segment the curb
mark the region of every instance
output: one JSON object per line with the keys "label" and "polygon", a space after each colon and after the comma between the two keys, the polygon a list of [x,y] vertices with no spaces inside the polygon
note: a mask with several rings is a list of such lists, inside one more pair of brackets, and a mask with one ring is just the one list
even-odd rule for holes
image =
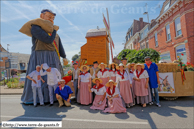
{"label": "curb", "polygon": [[22,95],[22,93],[0,93],[0,95]]}

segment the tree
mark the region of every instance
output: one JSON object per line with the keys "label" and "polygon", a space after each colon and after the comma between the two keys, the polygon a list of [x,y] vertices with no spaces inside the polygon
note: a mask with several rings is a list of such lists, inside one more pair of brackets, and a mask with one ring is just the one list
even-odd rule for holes
{"label": "tree", "polygon": [[77,61],[75,60],[79,58],[79,56],[80,55],[76,54],[72,57],[72,61]]}
{"label": "tree", "polygon": [[148,48],[140,50],[139,51],[126,49],[121,51],[118,56],[118,60],[119,58],[120,60],[124,57],[126,57],[128,60],[128,62],[133,63],[131,62],[138,63],[143,63],[145,62],[144,59],[146,56],[149,56],[153,62],[158,63],[158,62],[160,59],[160,53],[153,49],[146,49]]}
{"label": "tree", "polygon": [[119,53],[118,58],[120,60],[125,57],[127,58],[128,57],[130,56],[128,55],[133,56],[136,52],[136,50],[125,49],[123,50]]}

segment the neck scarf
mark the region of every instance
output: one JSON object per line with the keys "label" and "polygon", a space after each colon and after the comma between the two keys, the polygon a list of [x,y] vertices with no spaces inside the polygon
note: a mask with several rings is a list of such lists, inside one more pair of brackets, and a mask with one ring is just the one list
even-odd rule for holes
{"label": "neck scarf", "polygon": [[60,85],[59,84],[59,88],[61,91],[63,87]]}
{"label": "neck scarf", "polygon": [[153,63],[151,61],[150,63],[146,63],[147,66],[149,66]]}
{"label": "neck scarf", "polygon": [[110,68],[109,72],[114,72],[114,73],[118,71],[114,69],[115,70],[111,70]]}
{"label": "neck scarf", "polygon": [[105,71],[106,73],[107,69],[104,69],[103,72],[101,68],[100,70],[102,73],[102,77]]}
{"label": "neck scarf", "polygon": [[121,78],[124,79],[124,76],[125,70],[123,70],[123,74],[121,74],[119,70],[117,73],[118,74],[123,77]]}
{"label": "neck scarf", "polygon": [[84,75],[84,76],[89,72],[84,72],[86,73],[81,72],[80,75]]}
{"label": "neck scarf", "polygon": [[116,86],[113,86],[113,89],[111,94],[110,87],[107,88],[107,92],[112,98],[112,96],[115,92],[115,90]]}
{"label": "neck scarf", "polygon": [[104,85],[103,84],[99,84],[98,88],[97,85],[94,85],[93,87],[95,90],[96,88],[98,92],[100,88],[104,87]]}
{"label": "neck scarf", "polygon": [[138,70],[136,70],[136,74],[139,79],[140,75],[144,72],[144,69],[141,69],[140,73],[138,75]]}

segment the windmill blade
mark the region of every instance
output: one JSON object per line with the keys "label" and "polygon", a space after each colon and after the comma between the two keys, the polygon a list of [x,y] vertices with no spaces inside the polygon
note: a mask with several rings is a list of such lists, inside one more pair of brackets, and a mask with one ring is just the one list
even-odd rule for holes
{"label": "windmill blade", "polygon": [[103,15],[103,21],[108,32],[109,30],[110,29],[105,17],[104,18],[104,13]]}
{"label": "windmill blade", "polygon": [[115,50],[114,46],[114,43],[112,39],[111,35],[109,35],[109,40],[111,45]]}

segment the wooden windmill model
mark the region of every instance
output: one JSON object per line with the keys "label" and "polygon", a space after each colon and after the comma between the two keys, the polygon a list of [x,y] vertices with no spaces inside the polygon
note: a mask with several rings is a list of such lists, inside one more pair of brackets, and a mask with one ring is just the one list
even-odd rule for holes
{"label": "wooden windmill model", "polygon": [[81,49],[81,57],[79,61],[79,66],[83,65],[84,64],[88,64],[86,65],[92,66],[94,61],[98,61],[100,63],[102,62],[106,64],[109,64],[109,44],[110,42],[111,57],[113,62],[113,55],[112,48],[114,48],[114,44],[111,37],[110,28],[110,24],[109,20],[108,9],[107,10],[108,24],[106,20],[103,13],[103,21],[105,25],[106,28],[101,28],[97,27],[97,29],[89,29],[87,32],[86,37],[87,43],[82,46]]}

